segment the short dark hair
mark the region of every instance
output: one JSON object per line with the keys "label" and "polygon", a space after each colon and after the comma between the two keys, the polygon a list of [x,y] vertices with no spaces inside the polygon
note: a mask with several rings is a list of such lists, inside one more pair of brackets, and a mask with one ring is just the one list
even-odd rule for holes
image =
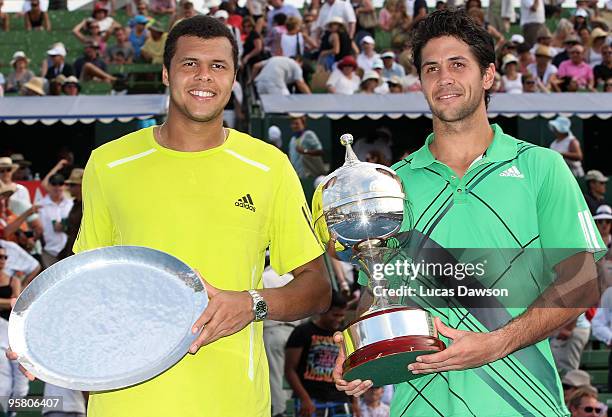
{"label": "short dark hair", "polygon": [[334,290],[333,289],[331,299],[330,310],[335,307],[336,308],[346,308],[348,304],[348,303],[345,297],[340,293]]}
{"label": "short dark hair", "polygon": [[[413,53],[413,61],[420,79],[421,73],[422,51],[428,42],[432,39],[444,36],[452,36],[467,44],[479,63],[479,66],[483,75],[490,64],[495,64],[495,54],[494,41],[492,37],[482,26],[477,24],[463,9],[447,9],[434,11],[425,18],[418,22],[413,31],[410,41]],[[490,90],[485,90],[485,105],[488,105],[490,98]]]}
{"label": "short dark hair", "polygon": [[235,73],[238,71],[238,45],[231,31],[222,23],[219,20],[209,16],[199,15],[182,20],[175,25],[170,31],[167,37],[164,50],[164,66],[169,70],[171,61],[176,52],[176,45],[180,37],[189,36],[205,39],[210,39],[224,37],[228,39],[232,47],[232,53]]}

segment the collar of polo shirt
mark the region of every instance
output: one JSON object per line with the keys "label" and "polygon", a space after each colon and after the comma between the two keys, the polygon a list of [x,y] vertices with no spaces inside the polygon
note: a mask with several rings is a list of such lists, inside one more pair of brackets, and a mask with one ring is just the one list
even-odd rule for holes
{"label": "collar of polo shirt", "polygon": [[[486,157],[487,162],[499,162],[513,159],[517,154],[517,147],[515,143],[505,135],[500,126],[496,124],[492,124],[491,127],[494,131],[494,135],[492,143],[486,151]],[[413,169],[417,169],[427,167],[436,161],[428,146],[434,141],[434,134],[432,133],[427,138],[424,145],[414,153],[409,166]]]}

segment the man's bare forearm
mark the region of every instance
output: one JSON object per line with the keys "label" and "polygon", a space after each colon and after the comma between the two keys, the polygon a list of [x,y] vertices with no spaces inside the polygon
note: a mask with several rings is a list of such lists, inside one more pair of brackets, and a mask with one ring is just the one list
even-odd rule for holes
{"label": "man's bare forearm", "polygon": [[331,290],[330,279],[322,256],[300,267],[293,271],[294,279],[282,288],[266,289],[259,291],[268,304],[268,319],[282,321],[293,321],[326,311],[329,307],[331,299]]}

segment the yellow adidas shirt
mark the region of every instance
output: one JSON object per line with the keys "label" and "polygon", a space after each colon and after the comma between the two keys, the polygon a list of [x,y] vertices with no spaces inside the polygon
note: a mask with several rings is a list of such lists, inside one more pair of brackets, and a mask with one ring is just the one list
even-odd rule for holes
{"label": "yellow adidas shirt", "polygon": [[[311,228],[311,218],[298,177],[284,154],[274,147],[233,129],[223,145],[203,152],[181,152],[163,148],[155,141],[152,126],[106,144],[93,151],[86,167],[83,183],[84,212],[80,232],[74,247],[75,252],[111,245],[141,245],[164,251],[181,259],[201,273],[215,287],[231,290],[261,289],[265,250],[269,245],[272,267],[281,275],[321,255],[323,251]],[[88,417],[199,417],[270,416],[268,367],[264,349],[261,323],[252,323],[241,331],[203,348],[195,355],[187,355],[176,365],[158,377],[136,386],[111,392],[90,395]]]}

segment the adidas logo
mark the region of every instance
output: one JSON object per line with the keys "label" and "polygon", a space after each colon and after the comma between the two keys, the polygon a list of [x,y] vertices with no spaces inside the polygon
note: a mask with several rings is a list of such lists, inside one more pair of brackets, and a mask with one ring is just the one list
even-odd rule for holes
{"label": "adidas logo", "polygon": [[507,177],[524,178],[524,175],[520,172],[516,166],[513,166],[509,168],[500,173],[499,176],[503,177]]}
{"label": "adidas logo", "polygon": [[240,207],[242,207],[252,211],[253,212],[257,211],[256,210],[254,203],[250,195],[251,194],[246,194],[246,195],[239,199],[235,202],[235,206]]}

